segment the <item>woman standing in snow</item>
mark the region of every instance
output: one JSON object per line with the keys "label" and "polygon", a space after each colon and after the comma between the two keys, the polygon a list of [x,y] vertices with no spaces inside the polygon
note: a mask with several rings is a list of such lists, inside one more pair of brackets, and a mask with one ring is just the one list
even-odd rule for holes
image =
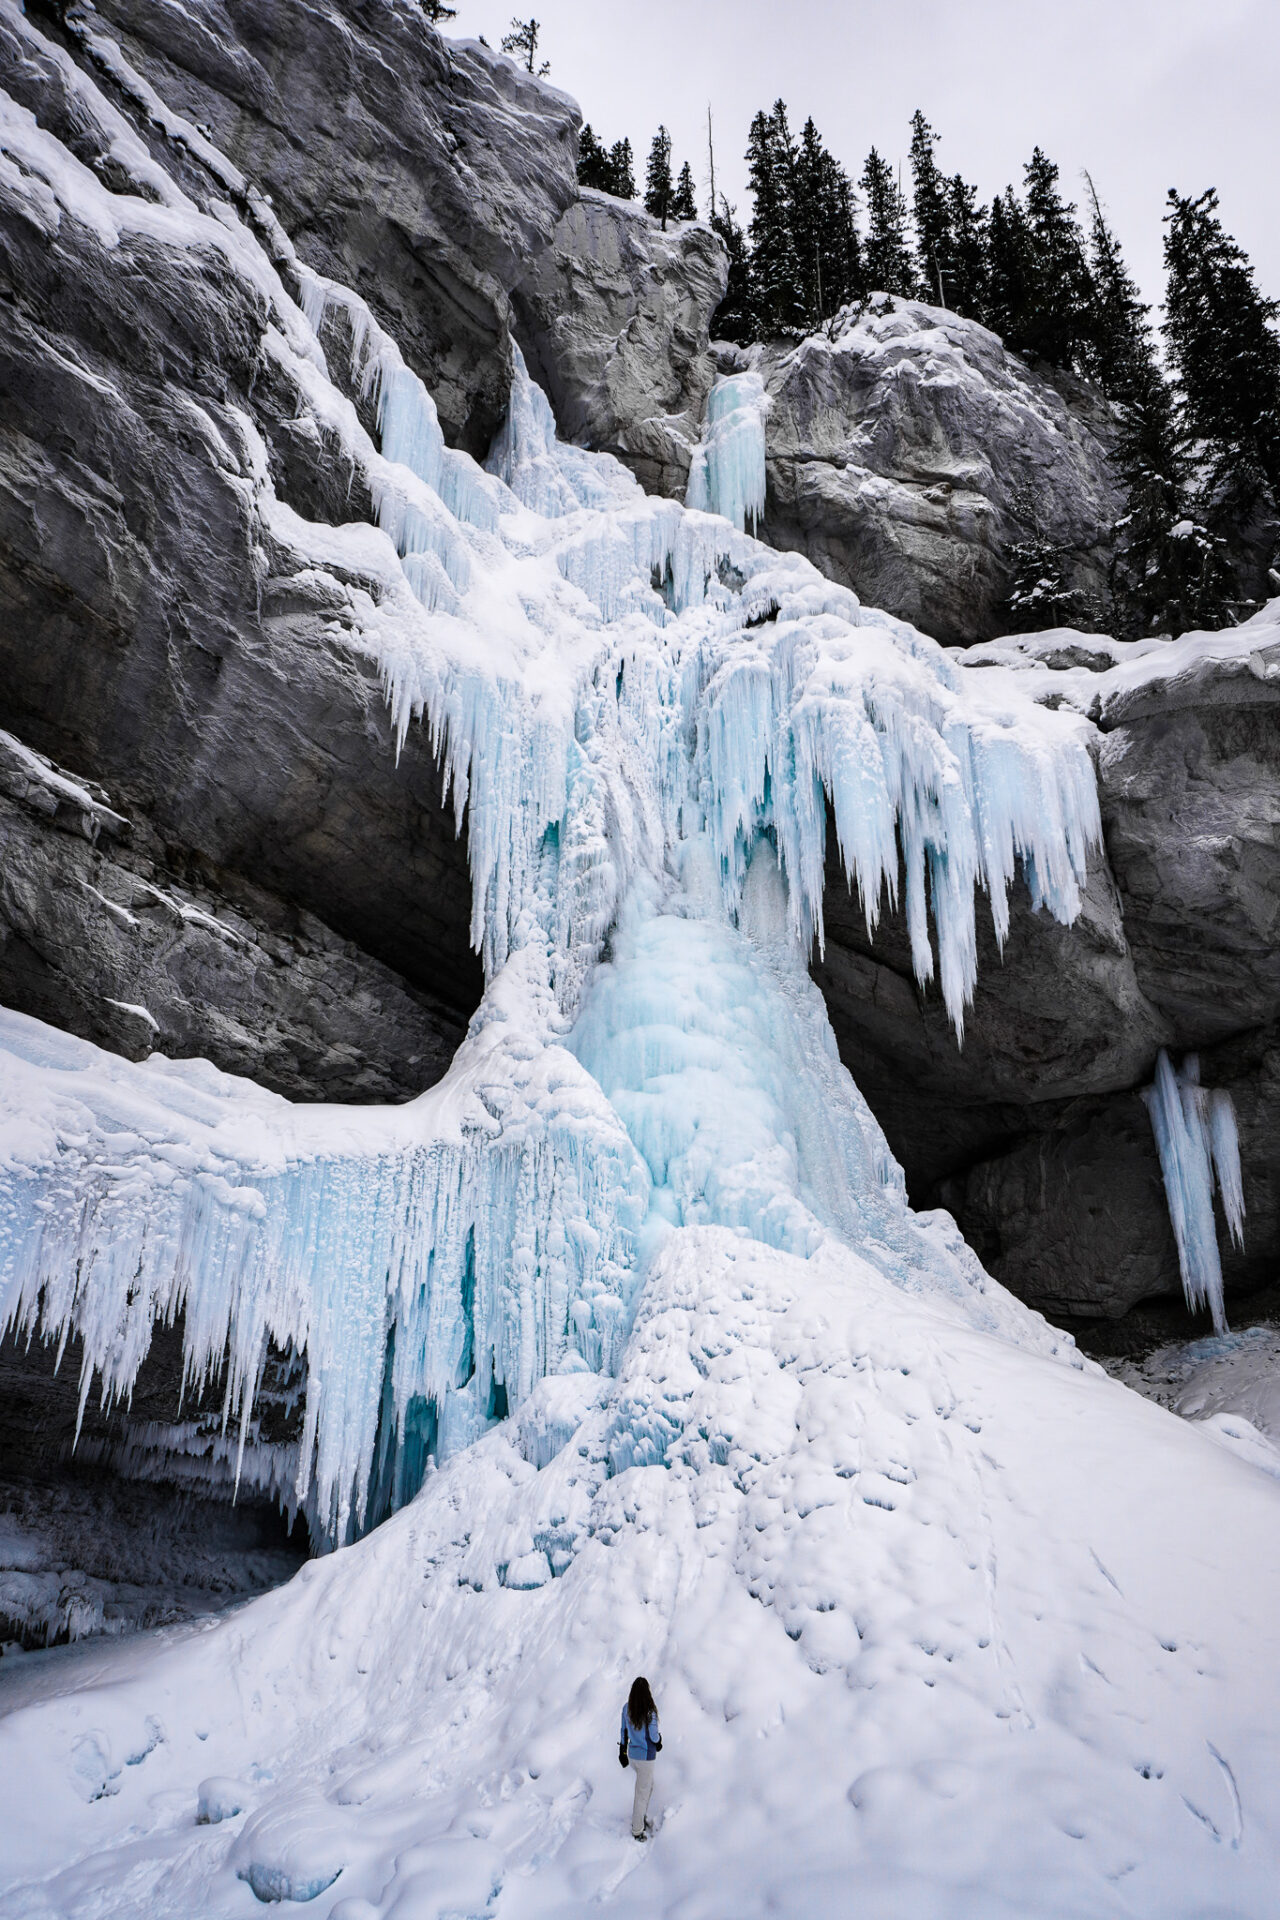
{"label": "woman standing in snow", "polygon": [[622,1712],[619,1745],[619,1761],[624,1768],[629,1764],[636,1774],[632,1818],[632,1836],[639,1841],[645,1838],[646,1816],[653,1788],[654,1763],[657,1755],[663,1748],[656,1706],[647,1678],[637,1677],[633,1682]]}

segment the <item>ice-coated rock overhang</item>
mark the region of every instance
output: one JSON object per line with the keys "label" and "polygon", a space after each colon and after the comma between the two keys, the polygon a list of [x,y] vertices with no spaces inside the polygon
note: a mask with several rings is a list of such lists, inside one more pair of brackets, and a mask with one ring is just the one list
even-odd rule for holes
{"label": "ice-coated rock overhang", "polygon": [[[830,1235],[867,1249],[899,1285],[956,1291],[989,1318],[983,1276],[955,1237],[913,1217],[878,1129],[840,1064],[803,959],[821,931],[829,827],[869,927],[903,875],[914,972],[937,979],[958,1034],[975,978],[977,911],[1004,937],[1009,886],[1020,867],[1039,906],[1069,922],[1100,830],[1087,721],[1038,706],[1011,681],[963,672],[934,643],[712,514],[649,498],[615,461],[558,444],[547,402],[518,363],[506,422],[485,469],[445,444],[432,400],[364,299],[307,269],[262,201],[214,220],[166,179],[161,203],[114,191],[19,112],[3,132],[29,206],[118,248],[143,231],[154,246],[216,255],[272,312],[263,350],[357,477],[379,525],[308,522],[278,499],[265,449],[247,416],[239,422],[246,507],[263,539],[341,604],[348,638],[380,675],[400,743],[421,723],[440,759],[471,862],[473,939],[489,985],[454,1068],[422,1101],[394,1110],[296,1109],[193,1063],[128,1068],[18,1021],[8,1026],[5,1313],[16,1324],[85,1338],[86,1388],[126,1396],[156,1320],[182,1310],[191,1378],[223,1377],[228,1422],[242,1430],[270,1344],[306,1357],[306,1410],[291,1489],[323,1535],[341,1539],[411,1492],[428,1456],[463,1444],[549,1370],[614,1365],[646,1259],[669,1227],[701,1221],[804,1252]],[[740,383],[718,390],[703,464],[714,499],[746,514],[754,496],[759,417]],[[334,385],[322,341],[341,327],[356,390]],[[81,80],[82,112],[111,118],[93,83]],[[751,1072],[735,1077],[733,1052],[756,1033]],[[375,409],[378,446],[361,425],[356,400]]]}

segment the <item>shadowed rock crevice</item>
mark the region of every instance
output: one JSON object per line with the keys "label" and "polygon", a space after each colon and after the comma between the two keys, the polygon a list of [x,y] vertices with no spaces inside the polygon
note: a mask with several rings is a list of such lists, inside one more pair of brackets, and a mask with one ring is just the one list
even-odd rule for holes
{"label": "shadowed rock crevice", "polygon": [[[289,1579],[310,1550],[305,1520],[291,1524],[260,1491],[246,1484],[232,1502],[233,1477],[228,1469],[216,1490],[200,1480],[200,1432],[217,1433],[219,1394],[182,1393],[182,1329],[157,1327],[129,1408],[105,1410],[91,1393],[76,1444],[81,1352],[73,1340],[60,1360],[54,1347],[7,1338],[0,1342],[0,1641],[33,1649],[102,1634],[111,1636],[216,1612]],[[145,1432],[151,1422],[163,1426],[177,1441],[166,1458],[154,1449],[128,1461],[128,1436]],[[268,1384],[256,1426],[279,1426],[279,1405]]]}

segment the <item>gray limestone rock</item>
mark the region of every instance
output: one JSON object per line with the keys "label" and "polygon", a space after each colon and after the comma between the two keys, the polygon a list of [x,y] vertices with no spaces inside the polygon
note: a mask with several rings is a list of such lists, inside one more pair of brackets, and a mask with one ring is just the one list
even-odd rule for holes
{"label": "gray limestone rock", "polygon": [[616,455],[632,469],[647,490],[682,498],[715,370],[708,352],[709,325],[725,289],[727,265],[723,246],[709,228],[697,223],[675,223],[666,231],[638,205],[588,190],[562,217],[550,248],[534,259],[515,296],[518,331],[530,371],[549,394],[562,438]]}
{"label": "gray limestone rock", "polygon": [[974,1249],[997,1278],[1052,1319],[1118,1318],[1141,1302],[1178,1291],[1177,1256],[1148,1115],[1137,1093],[1125,1093],[1105,1103],[1079,1101],[1045,1115],[1029,1114],[1023,1132],[1005,1151],[981,1161],[941,1187],[939,1198],[954,1211]]}
{"label": "gray limestone rock", "polygon": [[236,876],[171,871],[160,848],[72,779],[51,767],[40,782],[36,755],[14,753],[10,735],[0,735],[0,1001],[134,1059],[156,1050],[172,1058],[203,1057],[297,1100],[392,1101],[410,1097],[442,1076],[464,1032],[460,1013],[415,990],[351,942],[340,940],[314,917]]}
{"label": "gray limestone rock", "polygon": [[1110,530],[1123,508],[1108,458],[1112,418],[1098,396],[1073,377],[1030,368],[979,324],[941,310],[895,299],[791,347],[770,344],[757,355],[771,405],[767,428],[768,499],[761,535],[775,545],[803,552],[830,577],[947,643],[969,642],[999,630],[998,608],[1009,589],[1009,555],[1015,543],[1036,534],[1075,552],[1074,582],[1090,593],[1103,590]]}
{"label": "gray limestone rock", "polygon": [[[269,301],[213,246],[127,230],[114,246],[68,217],[46,232],[0,189],[0,532],[0,723],[34,750],[109,790],[112,805],[160,848],[165,872],[193,871],[212,891],[234,897],[237,882],[329,928],[335,955],[348,940],[437,1003],[458,1028],[479,999],[479,965],[469,946],[470,876],[427,740],[413,728],[399,758],[375,664],[359,643],[351,594],[378,601],[379,581],[323,569],[285,543],[253,509],[258,444],[264,446],[278,496],[305,518],[336,524],[373,514],[334,435],[268,349]],[[4,77],[54,131],[73,122],[79,160],[119,180],[124,150],[77,104],[75,68],[7,18],[0,39]],[[66,921],[65,973],[87,964]],[[58,924],[30,902],[29,925]],[[439,1064],[438,1051],[424,1065],[424,1085]]]}
{"label": "gray limestone rock", "polygon": [[1104,731],[1099,774],[1107,842],[1140,981],[1147,996],[1168,1017],[1180,1046],[1200,1046],[1280,1018],[1280,645],[1273,626],[1261,630],[1258,652],[1239,661],[1204,660],[1178,681],[1153,678],[1109,696],[1099,718]]}
{"label": "gray limestone rock", "polygon": [[1029,1123],[1030,1110],[1128,1088],[1149,1073],[1157,1048],[1169,1038],[1167,1026],[1140,991],[1114,886],[1104,859],[1095,862],[1078,920],[1065,928],[1043,910],[1034,910],[1021,880],[1012,892],[1010,933],[1001,955],[983,902],[978,907],[979,963],[974,1002],[966,1014],[963,1044],[957,1039],[936,986],[921,990],[914,978],[904,914],[885,912],[873,936],[867,936],[864,916],[833,856],[824,896],[826,952],[814,965],[814,977],[824,993],[842,1055],[884,1128],[918,1203],[930,1203],[941,1180]]}
{"label": "gray limestone rock", "polygon": [[368,0],[351,5],[293,0],[102,0],[95,24],[118,36],[128,58],[169,106],[209,132],[214,142],[272,202],[281,222],[306,263],[362,293],[434,394],[447,437],[482,457],[504,414],[510,377],[509,291],[548,242],[562,213],[576,198],[576,136],[581,116],[575,102],[476,42],[445,40],[415,6]]}

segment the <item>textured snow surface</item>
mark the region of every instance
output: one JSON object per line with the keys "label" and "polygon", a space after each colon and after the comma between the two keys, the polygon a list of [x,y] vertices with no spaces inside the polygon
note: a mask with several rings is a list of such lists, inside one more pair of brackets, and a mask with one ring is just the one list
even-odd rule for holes
{"label": "textured snow surface", "polygon": [[1069,706],[1099,722],[1120,721],[1152,698],[1165,708],[1198,701],[1213,702],[1215,682],[1254,681],[1266,689],[1280,683],[1280,601],[1277,597],[1241,625],[1221,631],[1185,633],[1175,640],[1151,637],[1129,642],[1066,628],[1006,637],[971,647],[955,656],[970,673],[977,668],[997,682],[1014,673],[1031,697]]}
{"label": "textured snow surface", "polygon": [[[639,1913],[695,1916],[861,1914],[870,1920],[1264,1916],[1273,1911],[1277,1837],[1280,1484],[1090,1367],[1073,1369],[974,1331],[946,1301],[910,1297],[831,1242],[806,1261],[713,1228],[680,1228],[657,1259],[616,1381],[582,1373],[543,1381],[516,1415],[430,1476],[417,1500],[370,1536],[209,1630],[78,1655],[13,1680],[15,1709],[0,1725],[6,1793],[6,1915],[248,1916],[260,1909],[248,1881],[326,1888],[313,1909],[336,1920]],[[667,1743],[657,1766],[656,1839],[642,1849],[628,1835],[631,1784],[614,1757],[618,1699],[635,1670],[654,1681]]]}
{"label": "textured snow surface", "polygon": [[1280,1328],[1265,1325],[1188,1342],[1165,1345],[1141,1359],[1107,1363],[1112,1375],[1186,1419],[1203,1423],[1207,1432],[1280,1479]]}

